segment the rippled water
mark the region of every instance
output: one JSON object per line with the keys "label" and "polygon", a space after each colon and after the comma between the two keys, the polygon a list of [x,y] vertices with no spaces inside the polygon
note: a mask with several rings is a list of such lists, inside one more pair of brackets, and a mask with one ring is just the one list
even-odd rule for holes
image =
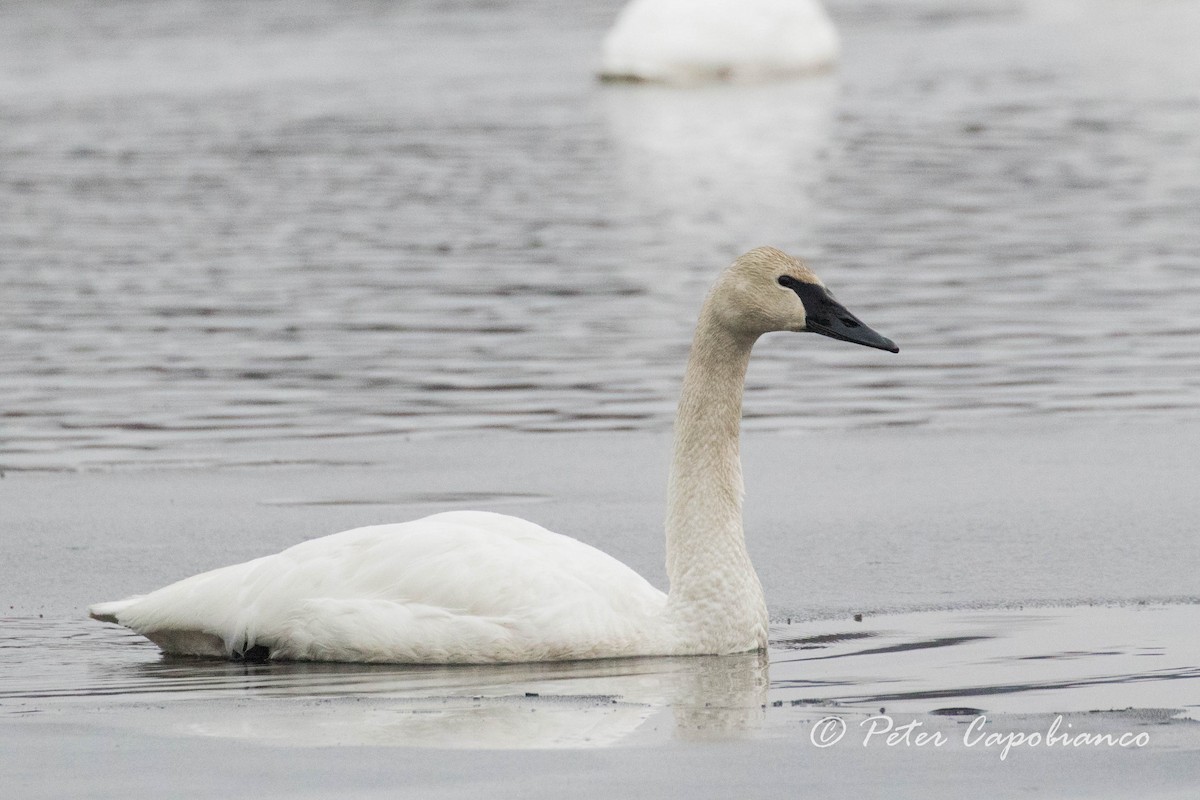
{"label": "rippled water", "polygon": [[[367,744],[465,748],[588,747],[682,739],[809,735],[808,725],[832,714],[855,722],[884,708],[892,715],[950,728],[984,714],[997,726],[1045,727],[1039,716],[1074,713],[1076,730],[1150,730],[1155,745],[1183,744],[1195,749],[1200,705],[1197,641],[1181,632],[1195,628],[1200,606],[1138,606],[913,614],[776,626],[770,654],[467,667],[278,663],[254,664],[160,656],[154,646],[122,629],[79,620],[0,619],[0,718],[74,719],[82,712],[114,724],[176,734],[210,736],[292,745]],[[1173,720],[1184,721],[1181,729],[1164,727]]]}
{"label": "rippled water", "polygon": [[1144,414],[1197,417],[1200,410],[1200,81],[1200,6],[1188,1],[831,1],[847,50],[838,73],[795,83],[680,90],[598,84],[592,77],[599,40],[618,2],[220,3],[11,3],[0,6],[0,331],[0,467],[132,462],[187,443],[474,429],[660,429],[668,426],[695,310],[711,276],[741,250],[767,241],[809,255],[844,302],[903,347],[897,358],[811,338],[764,341],[750,375],[748,424],[773,429],[891,424],[968,425],[1012,415]]}

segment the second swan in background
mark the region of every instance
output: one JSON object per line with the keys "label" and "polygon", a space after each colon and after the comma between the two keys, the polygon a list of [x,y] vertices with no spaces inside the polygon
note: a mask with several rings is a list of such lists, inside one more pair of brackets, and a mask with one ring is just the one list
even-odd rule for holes
{"label": "second swan in background", "polygon": [[718,80],[759,80],[776,77],[789,77],[828,69],[836,63],[840,53],[840,41],[835,27],[818,0],[632,0],[621,11],[602,44],[601,79],[673,83],[690,83]]}

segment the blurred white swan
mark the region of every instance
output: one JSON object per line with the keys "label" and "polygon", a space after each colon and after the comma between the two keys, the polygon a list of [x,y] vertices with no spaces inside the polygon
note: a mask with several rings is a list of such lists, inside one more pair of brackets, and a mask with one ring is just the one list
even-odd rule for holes
{"label": "blurred white swan", "polygon": [[631,0],[622,10],[602,44],[601,78],[682,83],[712,80],[751,80],[808,73],[831,67],[841,54],[838,33],[819,0]]}
{"label": "blurred white swan", "polygon": [[746,550],[741,521],[742,481],[738,448],[743,382],[752,346],[760,335],[773,331],[808,331],[895,352],[895,345],[863,324],[832,298],[805,263],[768,247],[742,255],[720,276],[702,307],[686,372],[677,417],[666,526],[670,595],[664,594],[620,562],[594,548],[521,519],[484,512],[450,512],[406,523],[360,528],[305,542],[283,552],[191,577],[141,597],[91,606],[92,617],[125,625],[172,653],[249,658],[412,663],[491,663],[656,655],[723,654],[766,648],[768,619],[762,590]]}

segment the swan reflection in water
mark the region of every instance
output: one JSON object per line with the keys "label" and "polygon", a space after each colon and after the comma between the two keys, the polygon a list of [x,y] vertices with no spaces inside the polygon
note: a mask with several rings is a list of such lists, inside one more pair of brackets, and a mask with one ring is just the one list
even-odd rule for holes
{"label": "swan reflection in water", "polygon": [[595,661],[475,666],[402,666],[296,662],[254,664],[171,657],[137,667],[137,677],[120,680],[128,691],[189,693],[195,706],[174,727],[179,733],[300,746],[348,745],[419,746],[446,748],[565,748],[606,746],[633,741],[718,739],[752,734],[764,723],[769,681],[767,653],[755,652],[726,656],[616,659]]}
{"label": "swan reflection in water", "polygon": [[[457,667],[291,662],[251,663],[158,655],[149,643],[134,634],[70,620],[0,620],[0,637],[11,645],[0,649],[0,710],[21,714],[86,708],[89,720],[103,716],[116,726],[289,745],[364,745],[457,748],[577,748],[649,744],[667,741],[795,736],[799,726],[832,713],[863,716],[879,713],[925,715],[949,708],[982,708],[990,716],[1083,713],[1096,720],[1095,709],[1177,709],[1166,716],[1190,721],[1198,718],[1194,699],[1200,686],[1200,604],[964,610],[807,621],[773,626],[770,652],[720,656],[645,658]],[[1126,725],[1133,717],[1117,714],[1115,724]]]}
{"label": "swan reflection in water", "polygon": [[836,75],[822,75],[774,83],[677,87],[653,85],[607,85],[602,88],[602,103],[621,181],[632,209],[640,219],[655,219],[656,225],[630,227],[654,232],[655,240],[643,245],[662,248],[666,264],[708,264],[714,251],[738,250],[755,243],[795,244],[813,253],[816,188],[824,181],[840,87]]}

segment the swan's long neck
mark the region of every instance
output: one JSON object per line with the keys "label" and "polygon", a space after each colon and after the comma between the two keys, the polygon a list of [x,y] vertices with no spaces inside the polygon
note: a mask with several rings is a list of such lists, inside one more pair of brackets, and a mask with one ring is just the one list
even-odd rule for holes
{"label": "swan's long neck", "polygon": [[747,553],[742,526],[743,485],[739,453],[739,432],[744,381],[754,337],[737,335],[719,322],[711,298],[701,313],[689,359],[676,419],[674,455],[670,474],[667,521],[667,569],[670,581],[669,612],[685,651],[693,646],[706,652],[733,652],[766,646],[767,614],[762,590]]}

